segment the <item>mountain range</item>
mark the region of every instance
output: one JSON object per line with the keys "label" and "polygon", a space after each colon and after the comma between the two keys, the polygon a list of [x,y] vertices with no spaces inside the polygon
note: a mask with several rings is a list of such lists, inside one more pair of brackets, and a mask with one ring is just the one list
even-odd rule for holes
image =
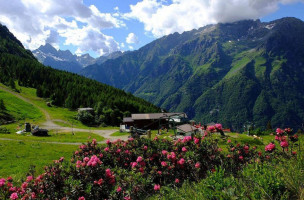
{"label": "mountain range", "polygon": [[186,112],[189,117],[204,123],[213,122],[221,122],[224,126],[240,131],[246,123],[252,123],[260,127],[265,127],[267,123],[280,127],[299,127],[304,119],[304,59],[304,22],[295,18],[283,18],[269,22],[262,22],[258,20],[247,20],[230,23],[221,23],[207,26],[180,34],[176,33],[168,35],[154,41],[135,51],[126,53],[115,59],[108,60],[100,64],[94,64],[81,70],[79,74],[124,90],[155,104],[168,111],[181,112]]}
{"label": "mountain range", "polygon": [[[84,77],[76,74],[47,67],[37,61],[31,51],[25,49],[20,41],[4,26],[0,24],[0,83],[8,86],[17,92],[21,92],[15,85],[27,87],[36,88],[36,96],[44,98],[53,105],[67,108],[73,110],[84,107],[93,107],[95,112],[91,114],[83,113],[82,122],[91,125],[106,125],[117,126],[121,123],[123,116],[130,116],[130,113],[143,113],[160,112],[160,108],[140,98],[113,87]],[[66,51],[58,51],[51,48],[49,44],[41,48],[46,49],[54,55],[58,55],[73,58],[72,54]],[[0,122],[5,121],[11,121],[10,116],[6,113],[5,106],[0,97]]]}
{"label": "mountain range", "polygon": [[73,54],[68,50],[58,50],[48,43],[45,43],[47,44],[41,46],[37,49],[33,51],[32,52],[35,57],[43,64],[51,67],[57,69],[75,73],[79,73],[82,69],[90,65],[97,63],[97,64],[101,64],[109,59],[114,59],[122,55],[123,55],[123,53],[119,51],[104,55],[95,59],[88,54],[86,54],[79,56]]}

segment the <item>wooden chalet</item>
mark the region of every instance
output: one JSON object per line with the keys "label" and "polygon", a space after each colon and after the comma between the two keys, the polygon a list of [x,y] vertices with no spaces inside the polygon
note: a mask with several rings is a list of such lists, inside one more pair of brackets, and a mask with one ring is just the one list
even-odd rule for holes
{"label": "wooden chalet", "polygon": [[142,114],[132,114],[131,117],[125,117],[123,120],[124,125],[128,127],[132,126],[138,128],[146,130],[151,129],[155,130],[157,129],[164,128],[168,128],[173,124],[175,124],[173,125],[185,123],[187,120],[187,115],[184,113],[146,113]]}

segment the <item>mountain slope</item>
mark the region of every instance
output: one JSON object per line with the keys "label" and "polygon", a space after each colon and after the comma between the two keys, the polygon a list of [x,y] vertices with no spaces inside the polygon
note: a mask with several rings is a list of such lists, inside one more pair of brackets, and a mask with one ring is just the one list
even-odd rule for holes
{"label": "mountain slope", "polygon": [[216,121],[221,122],[226,126],[240,130],[248,120],[258,126],[266,126],[267,122],[271,121],[272,125],[299,127],[304,118],[304,87],[301,81],[304,77],[304,23],[300,20],[293,18],[284,18],[264,24],[258,20],[248,20],[232,23],[211,25],[181,34],[175,33],[159,39],[143,47],[137,51],[128,53],[116,59],[107,61],[100,65],[93,65],[86,68],[80,73],[86,76],[130,92],[170,111],[183,111],[196,120],[205,122]]}
{"label": "mountain slope", "polygon": [[2,50],[0,56],[0,83],[14,87],[14,81],[18,81],[19,85],[29,87],[37,88],[37,96],[50,99],[54,105],[66,107],[70,109],[75,109],[81,107],[95,107],[97,112],[96,117],[100,117],[101,121],[109,120],[106,123],[110,125],[118,125],[121,121],[123,115],[128,115],[128,113],[132,113],[159,112],[160,109],[144,100],[133,96],[131,94],[104,84],[85,78],[81,76],[62,71],[56,70],[49,67],[45,67],[36,60],[29,51],[25,50],[19,41],[10,33],[6,27],[0,25],[0,31],[1,35],[0,40],[0,44],[7,44],[1,48]]}

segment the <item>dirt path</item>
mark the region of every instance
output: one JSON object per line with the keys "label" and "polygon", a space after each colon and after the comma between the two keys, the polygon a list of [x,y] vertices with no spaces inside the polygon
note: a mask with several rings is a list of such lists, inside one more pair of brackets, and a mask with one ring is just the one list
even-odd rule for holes
{"label": "dirt path", "polygon": [[[45,122],[41,124],[41,128],[47,129],[50,130],[54,130],[60,132],[68,131],[75,132],[82,132],[93,133],[103,137],[107,139],[113,140],[120,139],[125,140],[129,137],[125,136],[120,136],[116,137],[110,135],[118,130],[97,130],[83,129],[68,127],[64,127],[54,123],[54,121],[59,121],[68,124],[68,123],[60,119],[52,119],[49,113],[43,108],[39,106],[32,102],[33,101],[29,99],[25,97],[24,97],[19,94],[4,87],[0,85],[0,89],[5,91],[28,103],[34,106],[40,110],[44,115],[46,119],[46,121]],[[73,143],[71,144],[75,144],[77,143]]]}

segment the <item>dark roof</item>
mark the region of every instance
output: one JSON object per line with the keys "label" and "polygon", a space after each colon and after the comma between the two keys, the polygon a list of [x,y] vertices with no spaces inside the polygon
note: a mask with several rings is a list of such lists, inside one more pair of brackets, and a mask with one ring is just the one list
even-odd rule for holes
{"label": "dark roof", "polygon": [[133,117],[124,117],[123,120],[124,123],[129,122],[133,122],[135,121],[131,118]]}
{"label": "dark roof", "polygon": [[156,119],[168,119],[169,117],[173,117],[178,116],[187,118],[187,115],[184,113],[144,113],[142,114],[132,114],[132,119],[135,120],[141,120],[145,119],[143,120]]}
{"label": "dark roof", "polygon": [[182,124],[184,125],[177,126],[177,129],[182,132],[186,133],[191,132],[198,130],[197,128],[189,124]]}

